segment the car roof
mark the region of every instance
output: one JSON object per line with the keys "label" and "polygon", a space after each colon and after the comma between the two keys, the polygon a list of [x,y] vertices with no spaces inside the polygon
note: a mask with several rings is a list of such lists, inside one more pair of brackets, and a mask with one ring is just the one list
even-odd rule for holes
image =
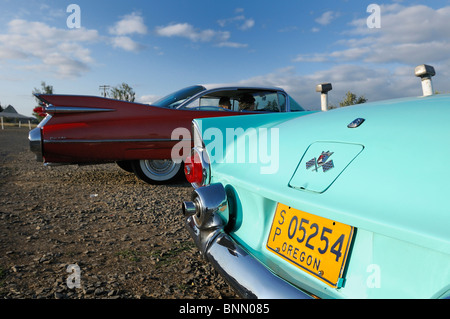
{"label": "car roof", "polygon": [[280,87],[272,86],[249,85],[244,85],[237,83],[229,83],[227,84],[199,84],[204,87],[205,87],[206,90],[225,89],[237,89],[235,88],[244,89],[250,89],[267,90],[271,90],[284,91],[284,89]]}

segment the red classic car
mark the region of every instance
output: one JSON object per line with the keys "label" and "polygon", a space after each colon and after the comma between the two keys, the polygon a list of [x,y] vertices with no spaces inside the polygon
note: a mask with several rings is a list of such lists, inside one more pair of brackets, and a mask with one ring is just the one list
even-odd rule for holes
{"label": "red classic car", "polygon": [[[37,161],[43,161],[45,165],[68,164],[93,164],[115,162],[124,169],[133,173],[147,183],[161,183],[169,181],[182,173],[182,160],[189,154],[183,154],[182,150],[174,153],[174,147],[183,143],[188,143],[186,150],[190,151],[191,143],[190,133],[191,123],[194,118],[200,118],[272,112],[304,111],[302,107],[282,89],[271,87],[244,87],[232,86],[212,87],[196,85],[175,92],[150,105],[91,96],[59,95],[50,95],[40,94],[35,96],[42,102],[47,116],[36,129],[29,133],[30,149],[36,154]],[[185,131],[189,136],[183,135]]]}

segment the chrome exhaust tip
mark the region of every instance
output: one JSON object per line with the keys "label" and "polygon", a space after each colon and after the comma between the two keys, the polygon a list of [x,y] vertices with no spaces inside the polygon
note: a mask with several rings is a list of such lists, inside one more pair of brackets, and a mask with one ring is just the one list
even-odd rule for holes
{"label": "chrome exhaust tip", "polygon": [[217,223],[217,213],[225,213],[228,209],[228,203],[225,189],[221,183],[200,187],[195,189],[192,196],[192,201],[184,201],[182,204],[182,212],[185,217],[194,217],[199,228],[208,228]]}
{"label": "chrome exhaust tip", "polygon": [[195,202],[189,201],[184,201],[182,205],[183,216],[188,217],[197,214],[197,206]]}
{"label": "chrome exhaust tip", "polygon": [[196,188],[193,192],[191,201],[186,201],[182,203],[182,209],[185,219],[187,228],[196,245],[202,254],[205,254],[210,244],[216,236],[224,231],[225,224],[225,220],[228,215],[228,202],[225,189],[222,184],[218,183]]}

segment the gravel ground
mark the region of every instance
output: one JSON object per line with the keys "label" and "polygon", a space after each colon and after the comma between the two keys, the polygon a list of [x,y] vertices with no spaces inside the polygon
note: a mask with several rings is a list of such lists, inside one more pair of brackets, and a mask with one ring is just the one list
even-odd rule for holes
{"label": "gravel ground", "polygon": [[[211,266],[200,256],[185,228],[180,209],[182,200],[190,199],[191,186],[183,180],[175,184],[158,186],[145,184],[133,175],[122,170],[115,164],[84,166],[63,166],[48,168],[37,162],[28,147],[28,128],[8,128],[0,131],[0,297],[6,299],[89,299],[112,298],[128,299],[151,298],[163,299],[206,298],[237,298],[233,291]],[[75,273],[71,265],[78,265],[80,273],[80,283],[73,280]]]}

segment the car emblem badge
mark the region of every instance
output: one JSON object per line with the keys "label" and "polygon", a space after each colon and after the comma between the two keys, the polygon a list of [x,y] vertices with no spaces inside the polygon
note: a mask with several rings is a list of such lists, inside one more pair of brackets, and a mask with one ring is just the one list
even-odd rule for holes
{"label": "car emblem badge", "polygon": [[358,118],[356,119],[350,123],[347,127],[350,128],[356,128],[360,126],[365,120],[364,118]]}
{"label": "car emblem badge", "polygon": [[323,151],[317,160],[315,157],[307,162],[306,163],[306,169],[310,169],[310,168],[314,167],[312,170],[317,172],[320,167],[322,167],[323,172],[326,172],[334,167],[334,165],[333,160],[328,160],[331,156],[334,153],[329,151],[325,152]]}

